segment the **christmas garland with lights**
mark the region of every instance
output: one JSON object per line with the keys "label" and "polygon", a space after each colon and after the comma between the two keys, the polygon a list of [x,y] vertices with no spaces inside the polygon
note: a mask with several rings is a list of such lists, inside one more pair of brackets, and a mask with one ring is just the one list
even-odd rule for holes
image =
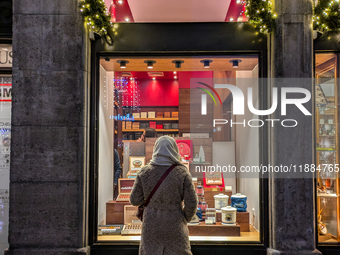
{"label": "christmas garland with lights", "polygon": [[79,5],[80,11],[84,17],[86,23],[90,29],[92,31],[104,37],[109,44],[111,44],[112,40],[112,36],[109,34],[109,30],[113,25],[111,21],[110,22],[111,17],[109,14],[108,10],[103,0],[80,0]]}
{"label": "christmas garland with lights", "polygon": [[247,0],[246,3],[246,8],[245,13],[248,18],[248,21],[253,24],[263,33],[268,33],[272,32],[275,28],[276,23],[275,22],[276,15],[272,10],[271,2],[266,0]]}
{"label": "christmas garland with lights", "polygon": [[[84,17],[87,24],[92,31],[104,37],[109,44],[113,43],[112,37],[109,33],[109,31],[112,26],[111,18],[108,12],[108,10],[103,0],[80,0],[79,7],[81,12]],[[245,14],[248,18],[248,22],[252,23],[257,28],[263,33],[271,33],[275,28],[276,24],[275,19],[278,16],[272,10],[272,5],[270,0],[238,0],[237,3],[244,3],[246,6]],[[313,24],[313,29],[323,33],[323,32],[334,31],[340,31],[340,0],[317,0],[319,1],[314,9]]]}
{"label": "christmas garland with lights", "polygon": [[315,8],[314,7],[313,25],[313,29],[318,31],[322,33],[326,32],[335,31],[340,31],[340,4],[339,0],[319,0]]}

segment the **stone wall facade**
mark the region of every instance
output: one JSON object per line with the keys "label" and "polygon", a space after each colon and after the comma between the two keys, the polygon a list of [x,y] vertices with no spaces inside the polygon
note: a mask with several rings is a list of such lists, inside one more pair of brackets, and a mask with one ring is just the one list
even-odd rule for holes
{"label": "stone wall facade", "polygon": [[5,254],[87,254],[86,224],[87,196],[87,136],[88,131],[87,108],[87,84],[89,75],[87,59],[90,55],[87,36],[84,27],[83,19],[79,13],[77,0],[41,1],[13,0],[13,52],[15,56],[13,63],[12,132],[10,187],[9,247]]}
{"label": "stone wall facade", "polygon": [[[15,0],[13,7],[13,49],[14,53],[13,72],[13,89],[10,206],[9,237],[10,248],[5,251],[5,255],[30,254],[46,254],[50,255],[69,254],[89,254],[91,249],[87,246],[88,222],[88,179],[89,120],[90,49],[90,44],[83,20],[79,13],[77,0],[61,0],[48,2],[41,0]],[[319,254],[316,248],[315,231],[314,184],[312,179],[272,179],[269,185],[269,197],[270,225],[268,254]],[[269,72],[272,77],[291,78],[311,78],[313,74],[313,57],[311,21],[312,17],[312,0],[275,0],[275,8],[278,16],[276,32],[272,34],[268,42],[269,56]],[[281,149],[286,150],[300,141],[305,145],[294,157],[302,163],[312,163],[313,133],[311,122],[306,122],[293,138],[287,141],[280,128],[273,131],[269,154],[272,165],[292,160],[284,153],[276,148],[285,143]],[[292,221],[286,210],[298,217]],[[312,92],[312,83],[304,87]]]}

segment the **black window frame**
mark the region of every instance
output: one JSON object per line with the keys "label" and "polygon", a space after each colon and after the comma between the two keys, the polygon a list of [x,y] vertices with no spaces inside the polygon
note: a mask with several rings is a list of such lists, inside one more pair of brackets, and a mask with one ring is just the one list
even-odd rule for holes
{"label": "black window frame", "polygon": [[[138,244],[134,243],[129,244],[116,242],[98,242],[97,233],[98,169],[98,115],[99,93],[99,64],[100,58],[111,57],[122,57],[189,56],[202,56],[207,55],[211,56],[242,55],[257,55],[259,60],[259,78],[267,78],[268,67],[267,43],[268,37],[257,32],[252,25],[245,23],[214,23],[207,23],[122,23],[116,28],[117,34],[114,38],[114,44],[110,46],[101,38],[97,37],[91,44],[91,77],[90,100],[90,152],[89,207],[89,226],[88,241],[91,248],[91,254],[110,254],[110,252],[119,252],[119,254],[138,254]],[[192,243],[192,250],[194,254],[205,254],[213,248],[215,254],[241,254],[266,254],[266,249],[269,245],[269,221],[268,198],[268,178],[259,178],[261,211],[260,228],[260,242],[215,242],[207,244],[202,242]],[[268,145],[265,141],[268,136],[268,128],[262,128],[260,134],[260,161],[265,165],[268,161]],[[260,102],[261,109],[267,109],[267,84],[258,84],[262,87]],[[200,41],[200,37],[209,39]],[[233,40],[227,40],[231,36]]]}

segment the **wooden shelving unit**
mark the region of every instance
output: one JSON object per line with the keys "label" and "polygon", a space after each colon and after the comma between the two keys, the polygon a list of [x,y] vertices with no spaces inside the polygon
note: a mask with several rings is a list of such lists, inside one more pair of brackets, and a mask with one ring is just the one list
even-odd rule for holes
{"label": "wooden shelving unit", "polygon": [[134,118],[134,121],[178,121],[178,118]]}
{"label": "wooden shelving unit", "polygon": [[[157,132],[177,132],[180,130],[176,129],[156,129]],[[145,130],[143,129],[123,129],[123,132],[142,132]]]}

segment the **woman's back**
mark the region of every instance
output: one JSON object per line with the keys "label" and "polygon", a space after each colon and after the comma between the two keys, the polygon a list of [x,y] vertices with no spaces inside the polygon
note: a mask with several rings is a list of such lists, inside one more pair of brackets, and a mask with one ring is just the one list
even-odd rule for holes
{"label": "woman's back", "polygon": [[[185,166],[176,166],[164,180],[155,193],[145,209],[143,217],[142,237],[140,249],[140,254],[154,255],[167,254],[174,254],[178,255],[191,254],[190,244],[188,238],[188,232],[187,223],[195,213],[197,208],[197,196],[188,171]],[[141,205],[147,198],[158,181],[170,166],[164,166],[148,165],[141,170],[136,179],[134,188],[131,194],[130,201],[133,205]],[[185,206],[182,210],[182,201],[184,200]]]}
{"label": "woman's back", "polygon": [[[178,148],[174,139],[166,136],[162,136],[156,140],[154,148],[153,155],[150,165],[145,166],[137,175],[130,197],[131,204],[137,206],[142,205],[163,175],[174,163],[176,165],[164,180],[153,195],[149,203],[144,210],[142,231],[139,255],[188,255],[192,254],[189,240],[187,223],[196,212],[198,200],[189,172],[179,161],[180,157],[178,152]],[[184,207],[181,206],[184,200]]]}

